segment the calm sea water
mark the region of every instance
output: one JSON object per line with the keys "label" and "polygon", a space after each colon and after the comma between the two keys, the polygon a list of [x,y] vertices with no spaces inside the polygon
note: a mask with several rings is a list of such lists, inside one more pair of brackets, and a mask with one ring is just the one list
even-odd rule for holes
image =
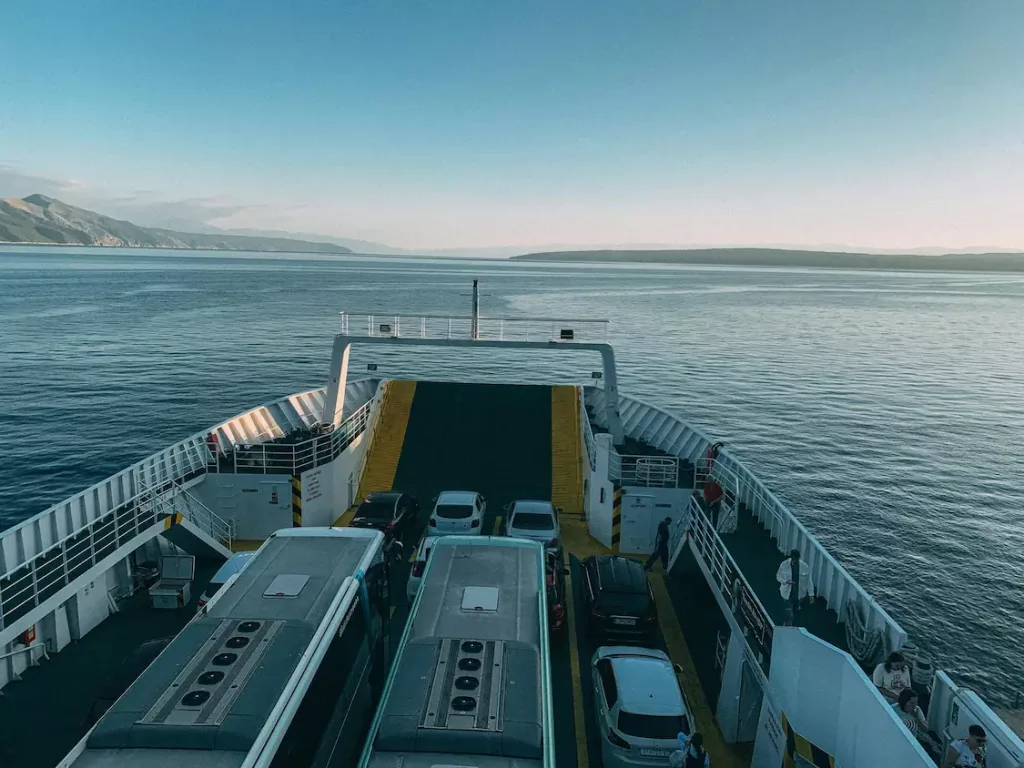
{"label": "calm sea water", "polygon": [[[938,663],[997,703],[1009,701],[1024,681],[1024,278],[974,274],[917,274],[791,270],[541,265],[515,262],[201,255],[145,251],[0,249],[0,529],[30,516],[164,446],[254,405],[325,382],[338,311],[400,307],[407,312],[466,312],[471,278],[482,279],[484,314],[609,317],[620,363],[622,391],[679,413],[732,446]],[[547,381],[555,364],[566,382],[587,378],[596,360],[546,357],[427,353],[426,360],[369,348],[354,353],[352,371],[376,361],[380,375],[452,376],[471,368],[473,375],[498,378],[505,371]]]}

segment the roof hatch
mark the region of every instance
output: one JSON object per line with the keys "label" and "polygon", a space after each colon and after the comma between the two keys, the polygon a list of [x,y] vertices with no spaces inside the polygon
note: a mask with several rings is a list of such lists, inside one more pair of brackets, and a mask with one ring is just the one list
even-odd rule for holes
{"label": "roof hatch", "polygon": [[461,608],[465,611],[496,612],[498,608],[498,587],[488,587],[474,586],[464,588]]}

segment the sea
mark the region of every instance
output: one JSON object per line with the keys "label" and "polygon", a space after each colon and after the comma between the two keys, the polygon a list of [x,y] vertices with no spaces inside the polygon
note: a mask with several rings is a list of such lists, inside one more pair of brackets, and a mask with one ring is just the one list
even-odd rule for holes
{"label": "sea", "polygon": [[[469,314],[471,280],[480,279],[484,315],[608,318],[618,360],[621,392],[679,414],[735,451],[910,634],[930,659],[997,705],[1009,705],[1024,681],[1024,275],[552,263],[494,260],[291,255],[44,247],[2,247],[0,265],[0,529],[13,525],[171,443],[258,404],[325,383],[340,310]],[[353,351],[352,374],[377,366],[376,375],[479,380],[588,381],[598,362],[589,356],[393,351],[370,346]]]}

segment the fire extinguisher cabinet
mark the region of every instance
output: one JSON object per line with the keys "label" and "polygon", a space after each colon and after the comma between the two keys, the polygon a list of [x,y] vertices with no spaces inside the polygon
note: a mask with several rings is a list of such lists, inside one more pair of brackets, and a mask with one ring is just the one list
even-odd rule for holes
{"label": "fire extinguisher cabinet", "polygon": [[161,559],[160,578],[149,590],[153,608],[164,609],[175,609],[185,607],[191,600],[191,583],[194,578],[195,566],[195,558],[191,556],[166,556]]}

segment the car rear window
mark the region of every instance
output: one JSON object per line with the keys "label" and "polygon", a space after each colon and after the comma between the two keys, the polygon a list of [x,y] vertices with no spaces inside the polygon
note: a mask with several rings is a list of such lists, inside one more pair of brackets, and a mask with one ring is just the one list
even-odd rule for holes
{"label": "car rear window", "polygon": [[525,512],[518,512],[514,514],[510,527],[528,530],[554,530],[553,521],[551,515],[545,513]]}
{"label": "car rear window", "polygon": [[473,513],[473,507],[469,505],[437,505],[436,512],[437,517],[449,519],[463,519],[471,517]]}
{"label": "car rear window", "polygon": [[627,735],[638,738],[665,740],[674,740],[680,732],[689,735],[689,725],[686,716],[668,716],[640,715],[624,711],[620,711],[618,719],[618,730]]}
{"label": "car rear window", "polygon": [[391,501],[364,501],[358,509],[356,517],[378,520],[389,520],[393,518],[395,511],[395,503],[392,499]]}
{"label": "car rear window", "polygon": [[602,590],[598,596],[597,603],[606,612],[640,616],[649,613],[651,608],[650,600],[646,592],[637,594],[633,593],[621,593],[612,591]]}

